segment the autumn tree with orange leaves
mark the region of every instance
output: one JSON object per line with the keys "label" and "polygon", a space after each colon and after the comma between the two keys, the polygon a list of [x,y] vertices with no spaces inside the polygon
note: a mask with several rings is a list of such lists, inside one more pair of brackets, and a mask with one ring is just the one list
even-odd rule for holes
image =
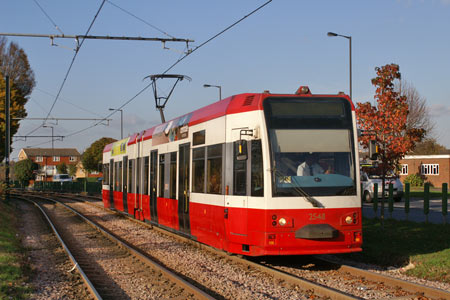
{"label": "autumn tree with orange leaves", "polygon": [[415,144],[421,141],[426,131],[421,128],[407,128],[408,106],[406,97],[400,94],[394,90],[394,80],[402,78],[397,64],[389,64],[382,67],[376,67],[377,77],[372,79],[372,83],[376,88],[375,98],[377,102],[377,106],[372,106],[370,102],[362,103],[357,103],[356,114],[359,127],[369,134],[362,136],[360,142],[367,148],[369,141],[375,139],[379,150],[379,159],[382,163],[386,172],[395,170],[400,159],[407,153],[414,148]]}
{"label": "autumn tree with orange leaves", "polygon": [[414,148],[415,144],[421,141],[425,134],[425,130],[421,128],[407,128],[408,106],[406,96],[400,94],[394,90],[394,80],[399,80],[401,76],[398,65],[394,64],[389,64],[384,66],[375,68],[378,77],[372,78],[372,83],[376,88],[375,98],[377,102],[377,106],[372,106],[370,102],[362,103],[357,103],[356,114],[359,127],[367,133],[362,136],[360,141],[365,148],[367,148],[370,140],[375,140],[379,150],[378,160],[381,162],[382,176],[382,204],[384,207],[384,195],[385,177],[388,172],[395,171],[401,158],[407,153]]}

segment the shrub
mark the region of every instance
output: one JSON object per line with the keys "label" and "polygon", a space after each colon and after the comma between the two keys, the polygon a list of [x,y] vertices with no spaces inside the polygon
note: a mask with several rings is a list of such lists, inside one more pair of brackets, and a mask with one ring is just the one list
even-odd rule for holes
{"label": "shrub", "polygon": [[419,174],[411,174],[407,176],[404,181],[406,183],[410,183],[411,186],[423,186],[424,184],[424,178]]}

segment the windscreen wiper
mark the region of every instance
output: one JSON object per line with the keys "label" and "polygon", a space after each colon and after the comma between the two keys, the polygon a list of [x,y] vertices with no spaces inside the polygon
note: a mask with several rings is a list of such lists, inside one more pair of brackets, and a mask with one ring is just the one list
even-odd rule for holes
{"label": "windscreen wiper", "polygon": [[[304,191],[301,187],[295,186],[293,186],[294,192],[295,190],[297,194],[301,196],[305,199],[315,207],[323,208],[324,207],[322,203],[321,203],[316,199]],[[283,177],[288,177],[284,175],[279,171],[275,169],[273,169],[276,175],[282,178]],[[276,188],[276,183],[275,186]]]}

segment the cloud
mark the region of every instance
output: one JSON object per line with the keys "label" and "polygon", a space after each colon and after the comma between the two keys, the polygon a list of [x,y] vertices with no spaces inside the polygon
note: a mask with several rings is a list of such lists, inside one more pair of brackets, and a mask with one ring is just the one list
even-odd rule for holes
{"label": "cloud", "polygon": [[430,115],[433,117],[437,117],[446,116],[450,115],[450,106],[446,106],[441,104],[430,105]]}

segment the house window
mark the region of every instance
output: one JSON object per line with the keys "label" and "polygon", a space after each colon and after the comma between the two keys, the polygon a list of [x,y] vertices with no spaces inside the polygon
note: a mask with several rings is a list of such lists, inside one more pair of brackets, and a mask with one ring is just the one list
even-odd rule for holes
{"label": "house window", "polygon": [[59,162],[60,161],[60,157],[58,156],[53,156],[53,162]]}
{"label": "house window", "polygon": [[75,156],[70,156],[69,161],[72,162],[76,162],[77,161],[77,157]]}
{"label": "house window", "polygon": [[35,162],[43,162],[43,157],[41,156],[36,156]]}
{"label": "house window", "polygon": [[439,175],[439,164],[422,164],[421,167],[421,174],[424,175]]}
{"label": "house window", "polygon": [[408,175],[408,164],[402,164],[401,166],[400,175]]}

